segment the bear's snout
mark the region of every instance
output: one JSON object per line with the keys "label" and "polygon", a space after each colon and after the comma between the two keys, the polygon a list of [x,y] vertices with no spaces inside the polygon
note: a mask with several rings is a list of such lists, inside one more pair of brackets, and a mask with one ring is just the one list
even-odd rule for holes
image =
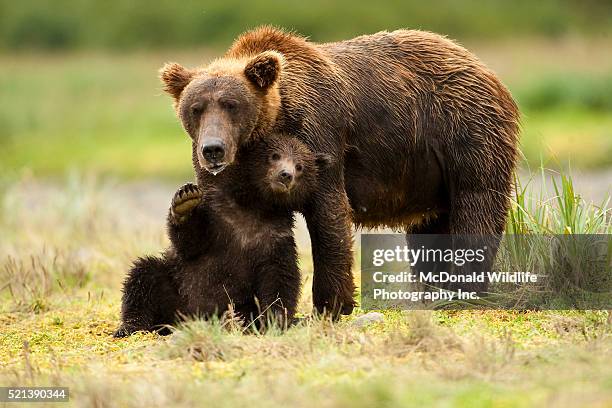
{"label": "bear's snout", "polygon": [[222,140],[216,139],[208,142],[202,146],[202,154],[206,161],[210,164],[216,164],[223,161],[225,154],[225,144]]}
{"label": "bear's snout", "polygon": [[200,165],[205,164],[206,169],[214,173],[221,171],[226,165],[225,161],[226,153],[226,144],[220,139],[212,139],[205,142],[201,147],[201,155],[205,162]]}
{"label": "bear's snout", "polygon": [[279,172],[279,173],[277,178],[279,182],[286,186],[288,188],[290,188],[294,176],[293,176],[292,172],[289,171],[285,169],[284,169]]}

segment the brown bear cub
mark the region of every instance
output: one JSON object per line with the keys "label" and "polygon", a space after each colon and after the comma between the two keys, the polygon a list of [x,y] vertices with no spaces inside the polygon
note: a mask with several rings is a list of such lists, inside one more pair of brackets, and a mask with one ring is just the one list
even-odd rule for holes
{"label": "brown bear cub", "polygon": [[176,323],[179,318],[185,316],[211,317],[220,316],[231,308],[247,324],[254,323],[259,328],[271,319],[282,326],[290,324],[295,312],[300,292],[300,275],[297,265],[297,254],[293,231],[294,222],[293,211],[299,211],[316,186],[318,173],[329,165],[330,159],[328,155],[315,155],[298,139],[283,135],[276,135],[263,141],[254,142],[239,149],[236,163],[217,176],[214,184],[204,189],[190,183],[181,187],[174,195],[168,217],[168,231],[172,247],[160,257],[142,257],[135,262],[124,283],[122,305],[122,326],[115,332],[115,337],[122,337],[141,330],[168,332],[167,326]]}

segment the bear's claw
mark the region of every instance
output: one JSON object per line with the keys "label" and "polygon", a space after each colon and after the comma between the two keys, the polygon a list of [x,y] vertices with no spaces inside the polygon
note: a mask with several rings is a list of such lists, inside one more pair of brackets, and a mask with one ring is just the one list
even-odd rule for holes
{"label": "bear's claw", "polygon": [[127,337],[131,334],[130,333],[122,324],[113,334],[113,337],[116,338],[122,338]]}
{"label": "bear's claw", "polygon": [[190,183],[186,183],[176,192],[172,200],[171,207],[171,215],[174,221],[180,222],[184,221],[189,214],[200,202],[202,198],[202,192],[196,184]]}

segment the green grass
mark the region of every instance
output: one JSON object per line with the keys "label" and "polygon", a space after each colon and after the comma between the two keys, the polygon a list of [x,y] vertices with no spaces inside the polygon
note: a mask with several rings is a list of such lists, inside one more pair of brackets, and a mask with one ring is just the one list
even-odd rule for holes
{"label": "green grass", "polygon": [[579,73],[571,73],[563,75],[551,75],[529,84],[516,95],[521,102],[523,108],[533,111],[541,111],[566,107],[572,109],[601,112],[610,112],[612,108],[612,75],[592,76]]}
{"label": "green grass", "polygon": [[570,165],[575,168],[588,168],[593,169],[612,166],[612,115],[607,111],[591,111],[579,108],[558,107],[541,111],[531,111],[527,110],[523,112],[523,130],[521,138],[521,149],[528,162],[533,166],[537,166],[542,159],[550,167],[560,166],[566,167]]}
{"label": "green grass", "polygon": [[125,56],[82,55],[49,57],[37,56],[9,57],[2,63],[0,125],[4,130],[0,140],[3,171],[28,168],[39,174],[60,174],[71,168],[78,168],[106,174],[185,176],[189,171],[190,145],[174,115],[169,98],[162,94],[156,71],[166,58],[162,56]]}
{"label": "green grass", "polygon": [[[515,189],[506,229],[507,234],[545,234],[549,235],[578,234],[611,234],[612,230],[610,199],[609,195],[599,203],[588,202],[577,191],[570,173],[546,170],[543,166],[539,168],[540,186],[535,185],[533,173],[524,183],[516,176],[515,181]],[[546,189],[546,184],[552,185],[555,195],[549,196]]]}
{"label": "green grass", "polygon": [[64,306],[58,310],[34,317],[19,315],[12,316],[19,324],[4,320],[3,361],[7,369],[2,384],[55,384],[70,387],[72,402],[79,406],[89,406],[95,401],[100,406],[161,406],[171,403],[177,406],[199,406],[203,403],[229,407],[253,404],[260,406],[407,406],[513,407],[542,406],[605,406],[611,399],[609,383],[612,374],[606,360],[610,359],[610,331],[606,313],[519,313],[509,312],[461,313],[449,316],[432,313],[387,314],[387,323],[357,330],[347,321],[332,325],[324,321],[313,321],[295,328],[283,335],[249,336],[228,332],[214,323],[193,322],[168,338],[139,334],[124,340],[112,340],[109,336],[114,324],[113,303],[95,299]]}

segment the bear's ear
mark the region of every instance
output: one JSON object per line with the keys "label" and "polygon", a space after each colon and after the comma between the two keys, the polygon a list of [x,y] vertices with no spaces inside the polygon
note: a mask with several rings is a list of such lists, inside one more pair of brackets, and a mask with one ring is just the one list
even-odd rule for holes
{"label": "bear's ear", "polygon": [[194,72],[185,68],[179,64],[175,63],[166,63],[160,70],[160,77],[164,85],[164,90],[171,95],[178,101],[181,93],[186,86],[187,86],[194,76]]}
{"label": "bear's ear", "polygon": [[280,75],[284,58],[281,54],[275,51],[264,51],[251,59],[245,66],[244,73],[248,80],[258,87],[263,90],[267,89],[277,81]]}
{"label": "bear's ear", "polygon": [[317,153],[315,157],[315,162],[319,170],[322,170],[327,169],[331,166],[333,161],[331,155],[330,155],[323,153]]}

